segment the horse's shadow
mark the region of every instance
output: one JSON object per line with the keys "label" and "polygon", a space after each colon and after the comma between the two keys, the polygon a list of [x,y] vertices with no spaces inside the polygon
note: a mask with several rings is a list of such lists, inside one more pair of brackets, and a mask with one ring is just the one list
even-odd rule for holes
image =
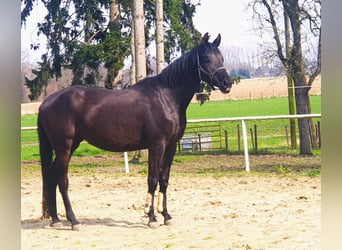
{"label": "horse's shadow", "polygon": [[[110,227],[127,228],[148,228],[147,224],[140,221],[141,222],[135,222],[124,220],[114,220],[111,218],[101,218],[91,219],[83,218],[85,219],[80,219],[80,222],[82,226],[87,226],[102,225]],[[69,221],[65,220],[61,220],[63,226],[59,227],[54,227],[50,226],[50,221],[48,220],[36,219],[29,219],[25,220],[21,220],[21,228],[27,230],[45,229],[64,230],[70,230],[71,228],[71,224]]]}

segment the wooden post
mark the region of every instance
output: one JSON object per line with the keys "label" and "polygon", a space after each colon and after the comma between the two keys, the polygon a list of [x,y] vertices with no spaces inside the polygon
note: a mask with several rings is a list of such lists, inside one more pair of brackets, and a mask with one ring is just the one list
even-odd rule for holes
{"label": "wooden post", "polygon": [[288,126],[285,126],[286,137],[287,145],[288,146],[289,146],[289,142],[288,131]]}
{"label": "wooden post", "polygon": [[238,151],[240,151],[240,126],[238,123],[237,128],[238,142]]}
{"label": "wooden post", "polygon": [[253,130],[251,127],[250,129],[251,139],[254,152],[255,150],[255,146],[254,141]]}
{"label": "wooden post", "polygon": [[318,145],[320,149],[321,147],[321,128],[320,121],[318,121],[317,125],[317,129],[318,137],[317,135],[318,139]]}
{"label": "wooden post", "polygon": [[229,147],[228,142],[228,131],[226,130],[224,131],[225,135],[225,147],[228,152],[228,145]]}
{"label": "wooden post", "polygon": [[258,149],[258,145],[257,132],[257,126],[258,125],[254,124],[254,136],[255,140],[254,138],[255,144],[255,151],[259,150]]}
{"label": "wooden post", "polygon": [[220,145],[220,149],[222,149],[222,138],[221,129],[221,125],[219,125],[219,135]]}

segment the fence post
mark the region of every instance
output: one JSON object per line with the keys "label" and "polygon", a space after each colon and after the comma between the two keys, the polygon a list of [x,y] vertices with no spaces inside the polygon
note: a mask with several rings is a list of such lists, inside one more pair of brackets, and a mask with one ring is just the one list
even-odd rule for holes
{"label": "fence post", "polygon": [[289,143],[288,129],[288,126],[285,126],[286,138],[288,148],[290,144]]}
{"label": "fence post", "polygon": [[224,131],[225,135],[225,147],[228,152],[228,131],[226,130]]}
{"label": "fence post", "polygon": [[258,151],[258,146],[257,131],[257,126],[258,125],[254,124],[254,130],[255,144],[255,151]]}
{"label": "fence post", "polygon": [[238,142],[238,151],[240,151],[240,126],[238,123],[237,128]]}
{"label": "fence post", "polygon": [[[222,137],[221,128],[221,124],[219,124],[219,133],[220,145],[220,149],[222,149]],[[212,135],[212,137],[213,137],[213,136]]]}
{"label": "fence post", "polygon": [[319,120],[317,124],[318,141],[319,148],[321,149],[321,124]]}
{"label": "fence post", "polygon": [[247,134],[245,120],[242,119],[241,122],[242,120],[242,129],[243,135],[244,147],[245,163],[246,167],[246,171],[248,172],[250,171],[248,149],[248,147]]}
{"label": "fence post", "polygon": [[125,170],[126,173],[129,173],[128,156],[128,153],[126,152],[124,152],[124,156]]}
{"label": "fence post", "polygon": [[199,132],[198,137],[199,147],[199,151],[202,151],[201,139],[201,135]]}
{"label": "fence post", "polygon": [[254,136],[253,130],[251,127],[250,129],[251,139],[254,152],[255,150]]}

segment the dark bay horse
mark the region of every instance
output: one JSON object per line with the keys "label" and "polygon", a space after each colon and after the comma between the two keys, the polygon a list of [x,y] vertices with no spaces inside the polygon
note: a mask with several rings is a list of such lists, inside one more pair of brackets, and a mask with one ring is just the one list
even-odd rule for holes
{"label": "dark bay horse", "polygon": [[[38,117],[38,130],[43,181],[43,199],[42,204],[43,218],[51,217],[52,221],[51,225],[56,227],[62,225],[57,215],[56,198],[57,185],[64,203],[67,219],[71,222],[73,230],[78,230],[80,224],[76,218],[72,209],[68,194],[68,166],[71,156],[80,144],[84,140],[95,146],[105,150],[120,152],[148,149],[148,191],[146,199],[145,210],[149,218],[148,225],[153,228],[159,225],[156,219],[154,211],[154,194],[159,182],[158,205],[158,211],[164,216],[164,224],[168,225],[172,221],[167,209],[167,190],[171,164],[176,150],[177,141],[182,137],[186,126],[186,110],[194,94],[199,88],[200,80],[208,82],[213,89],[218,88],[224,93],[228,93],[233,83],[223,65],[223,57],[218,48],[221,40],[220,33],[212,43],[209,42],[209,36],[207,32],[202,39],[202,43],[173,62],[158,75],[143,79],[130,88],[119,90],[111,90],[91,88],[76,86],[66,88],[48,96],[40,106]],[[55,156],[53,160],[53,151]]]}

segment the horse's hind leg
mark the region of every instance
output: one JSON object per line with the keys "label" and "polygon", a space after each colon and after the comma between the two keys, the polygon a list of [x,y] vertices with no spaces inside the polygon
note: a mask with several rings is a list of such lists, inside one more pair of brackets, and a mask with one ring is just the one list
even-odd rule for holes
{"label": "horse's hind leg", "polygon": [[68,175],[68,166],[72,152],[77,148],[78,144],[76,146],[72,146],[72,148],[68,150],[69,149],[65,149],[60,151],[56,151],[56,156],[54,164],[55,170],[55,174],[56,182],[59,188],[60,193],[61,193],[66,212],[66,216],[69,221],[71,222],[73,231],[74,230],[79,230],[79,225],[80,223],[78,222],[72,209],[71,204],[68,193],[69,182]]}
{"label": "horse's hind leg", "polygon": [[67,171],[60,175],[60,179],[58,181],[59,190],[62,196],[62,197],[66,212],[66,216],[69,221],[71,222],[72,226],[72,230],[79,230],[79,224],[80,224],[76,218],[71,206],[71,204],[68,193],[69,179],[68,181]]}
{"label": "horse's hind leg", "polygon": [[55,170],[57,170],[53,167],[47,170],[48,171],[47,176],[48,174],[48,180],[46,184],[47,189],[48,205],[48,210],[52,220],[51,226],[55,227],[59,227],[63,225],[62,224],[59,219],[57,215],[56,196],[56,192],[57,184]]}
{"label": "horse's hind leg", "polygon": [[80,143],[80,142],[76,141],[78,142],[74,142],[69,153],[70,154],[65,155],[65,158],[63,158],[64,162],[64,166],[63,168],[64,172],[60,176],[60,178],[58,182],[59,190],[62,196],[63,202],[65,207],[67,219],[71,222],[72,226],[72,230],[78,231],[80,228],[79,226],[80,224],[76,218],[72,208],[68,193],[69,182],[68,175],[68,167],[71,156],[73,153],[78,147]]}

